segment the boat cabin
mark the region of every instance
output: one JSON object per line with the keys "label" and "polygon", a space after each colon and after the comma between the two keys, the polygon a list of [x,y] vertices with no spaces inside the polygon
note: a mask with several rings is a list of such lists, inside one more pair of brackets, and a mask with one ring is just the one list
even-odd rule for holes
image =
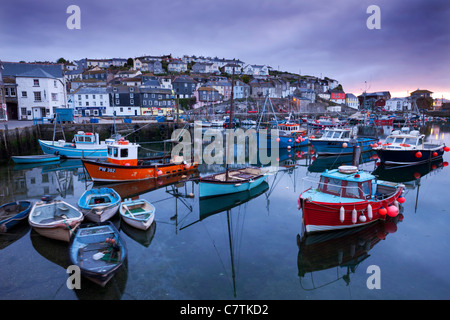
{"label": "boat cabin", "polygon": [[108,144],[107,149],[107,161],[111,163],[116,164],[128,166],[136,166],[138,161],[138,151],[139,145],[135,143],[131,143],[127,140],[122,138],[118,141],[113,142],[115,143]]}
{"label": "boat cabin", "polygon": [[98,133],[86,132],[82,131],[78,131],[74,136],[73,142],[77,144],[99,144],[99,138]]}
{"label": "boat cabin", "polygon": [[303,134],[306,133],[306,129],[300,127],[300,124],[294,123],[283,123],[277,125],[278,130],[282,131],[284,133],[289,135],[293,135],[299,133]]}
{"label": "boat cabin", "polygon": [[408,133],[403,131],[395,130],[387,137],[385,142],[382,145],[383,148],[390,149],[422,149],[424,146],[424,135],[419,133],[419,131],[414,130]]}
{"label": "boat cabin", "polygon": [[325,129],[321,139],[325,140],[346,140],[350,139],[351,131],[350,129]]}
{"label": "boat cabin", "polygon": [[355,166],[342,166],[337,169],[331,170],[330,171],[326,170],[321,176],[319,184],[319,191],[323,193],[344,198],[367,199],[371,198],[376,188],[372,182],[375,181],[375,177],[367,172],[359,171]]}

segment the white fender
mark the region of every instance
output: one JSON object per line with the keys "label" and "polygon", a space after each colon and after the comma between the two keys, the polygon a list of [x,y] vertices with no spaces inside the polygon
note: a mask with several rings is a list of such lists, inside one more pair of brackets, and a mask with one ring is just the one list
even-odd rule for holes
{"label": "white fender", "polygon": [[367,220],[365,215],[362,213],[361,214],[359,217],[360,222],[366,222],[366,220]]}
{"label": "white fender", "polygon": [[340,211],[340,222],[343,223],[345,218],[345,210],[343,206],[341,206]]}
{"label": "white fender", "polygon": [[353,209],[352,212],[352,222],[354,225],[357,221],[357,213],[356,209]]}
{"label": "white fender", "polygon": [[369,204],[367,208],[368,219],[371,220],[372,220],[373,217],[372,206]]}

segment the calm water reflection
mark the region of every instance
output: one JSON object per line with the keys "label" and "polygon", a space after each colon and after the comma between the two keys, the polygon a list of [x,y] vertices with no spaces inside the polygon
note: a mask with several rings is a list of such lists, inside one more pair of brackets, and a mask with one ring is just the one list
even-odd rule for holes
{"label": "calm water reflection", "polygon": [[[391,221],[375,223],[361,229],[302,237],[301,212],[297,208],[297,198],[302,189],[301,180],[305,175],[316,176],[327,168],[350,163],[351,159],[315,158],[305,147],[297,152],[280,154],[283,166],[268,178],[266,183],[251,192],[199,201],[196,174],[143,182],[113,185],[123,198],[138,197],[151,201],[157,208],[155,222],[147,232],[138,231],[123,224],[117,214],[112,221],[120,229],[129,249],[128,264],[103,288],[83,279],[81,290],[71,290],[66,287],[69,245],[41,237],[25,223],[8,233],[0,236],[0,299],[270,299],[450,299],[450,277],[447,270],[450,263],[450,237],[447,230],[450,223],[450,210],[447,206],[450,170],[446,165],[450,158],[445,152],[443,161],[411,168],[391,169],[376,165],[376,156],[372,153],[365,154],[361,167],[378,175],[383,179],[402,182],[406,185],[405,202],[398,217]],[[0,203],[24,199],[38,200],[45,193],[75,204],[82,193],[93,186],[84,172],[80,161],[69,160],[56,164],[34,167],[3,166],[0,175]],[[381,271],[381,289],[368,290],[366,283],[368,278],[367,267],[377,265]],[[450,127],[441,125],[427,128],[428,139],[443,139],[450,146]],[[221,168],[202,166],[200,174]]]}

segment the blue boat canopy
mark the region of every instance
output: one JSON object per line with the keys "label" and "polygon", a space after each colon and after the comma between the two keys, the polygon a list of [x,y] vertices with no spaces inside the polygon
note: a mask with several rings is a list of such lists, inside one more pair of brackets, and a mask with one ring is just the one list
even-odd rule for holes
{"label": "blue boat canopy", "polygon": [[374,180],[376,177],[371,174],[364,171],[358,171],[357,167],[351,166],[341,166],[337,169],[331,170],[326,170],[323,174],[322,172],[322,177],[327,177],[342,180],[354,182],[361,182],[370,180]]}

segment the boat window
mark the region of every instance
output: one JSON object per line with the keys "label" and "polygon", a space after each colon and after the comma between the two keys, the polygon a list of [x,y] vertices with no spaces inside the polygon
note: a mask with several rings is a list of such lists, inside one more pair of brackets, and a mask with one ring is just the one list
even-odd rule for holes
{"label": "boat window", "polygon": [[113,149],[113,156],[116,157],[118,156],[118,149],[119,148],[115,147]]}
{"label": "boat window", "polygon": [[418,141],[418,145],[421,146],[423,145],[423,138],[420,138]]}
{"label": "boat window", "polygon": [[77,139],[78,142],[84,142],[84,137],[82,136],[78,136]]}
{"label": "boat window", "polygon": [[332,138],[336,139],[340,137],[341,133],[342,132],[336,132],[338,131],[334,132]]}
{"label": "boat window", "polygon": [[395,139],[394,137],[387,137],[386,142],[387,143],[392,143],[390,144],[394,143]]}
{"label": "boat window", "polygon": [[371,194],[371,185],[370,181],[364,181],[366,182],[362,182],[361,185],[363,194],[366,198],[366,196],[370,196]]}
{"label": "boat window", "polygon": [[85,137],[85,142],[91,142],[91,140],[92,142],[91,137]]}
{"label": "boat window", "polygon": [[412,145],[416,145],[417,139],[418,138],[405,138],[405,139],[404,143],[407,144]]}
{"label": "boat window", "polygon": [[126,157],[124,158],[128,157],[128,148],[123,148],[122,150],[121,148],[120,155],[122,158]]}
{"label": "boat window", "polygon": [[349,138],[349,136],[350,132],[348,131],[344,131],[346,132],[343,132],[342,138]]}
{"label": "boat window", "polygon": [[111,156],[112,154],[112,147],[107,146],[109,147],[107,148],[108,152],[108,155]]}
{"label": "boat window", "polygon": [[355,198],[359,198],[360,196],[358,182],[352,181],[348,181],[344,189],[344,191],[343,196],[346,197]]}
{"label": "boat window", "polygon": [[331,193],[340,195],[341,189],[341,184],[342,180],[337,179],[329,178],[329,180],[326,188],[328,193]]}

